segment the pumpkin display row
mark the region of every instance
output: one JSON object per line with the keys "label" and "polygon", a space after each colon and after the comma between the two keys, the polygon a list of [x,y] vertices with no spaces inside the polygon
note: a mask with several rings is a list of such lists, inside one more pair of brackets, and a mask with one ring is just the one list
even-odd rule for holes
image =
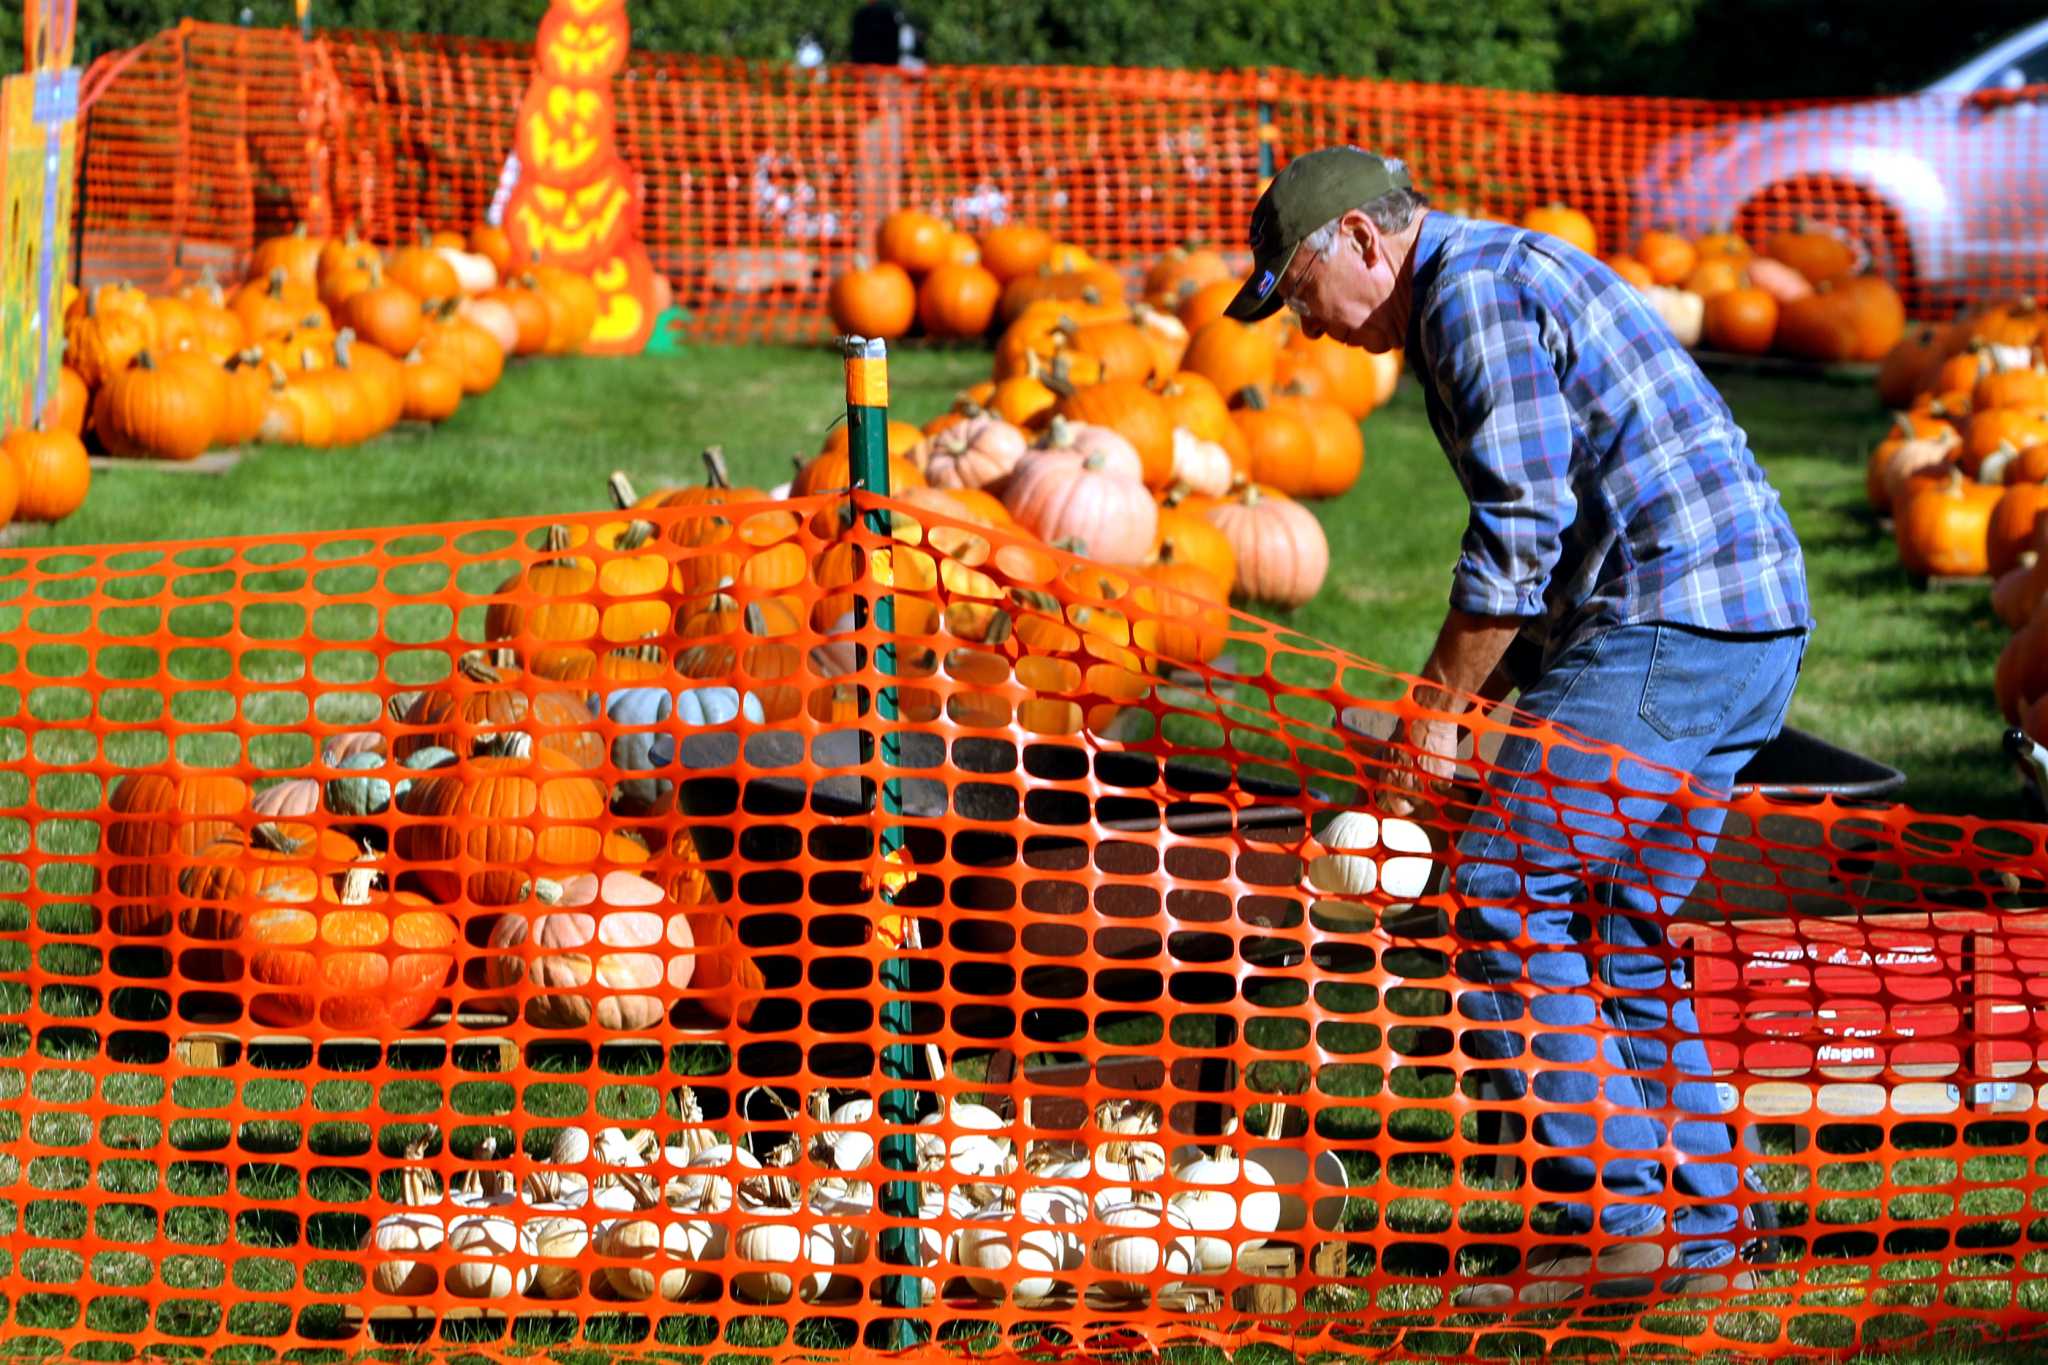
{"label": "pumpkin display row", "polygon": [[[987,494],[933,488],[931,526],[901,518],[893,547],[873,549],[845,539],[844,503],[806,515],[729,484],[713,452],[706,485],[635,495],[616,480],[614,498],[688,513],[555,531],[542,558],[507,581],[483,614],[486,648],[461,656],[446,683],[391,697],[386,725],[318,736],[316,764],[257,786],[228,773],[131,774],[111,785],[102,814],[110,930],[127,942],[159,949],[154,973],[268,1026],[384,1031],[418,1026],[454,988],[538,1027],[625,1030],[744,1017],[760,979],[738,948],[731,875],[702,857],[690,829],[676,824],[687,737],[747,724],[771,728],[853,724],[872,709],[854,631],[862,593],[894,595],[899,714],[903,721],[1063,735],[1110,724],[1175,663],[1213,659],[1227,641],[1228,619],[1215,584],[1191,562],[1143,575],[1081,560],[1062,563],[1028,540],[981,534],[993,522],[967,515]],[[1211,532],[1228,545],[1237,527],[1220,515]],[[995,576],[1061,589],[1005,590]],[[811,479],[837,478],[820,456]]]}
{"label": "pumpkin display row", "polygon": [[[384,1322],[432,1315],[428,1304],[407,1305],[442,1290],[455,1299],[634,1302],[854,1305],[870,1296],[872,1279],[891,1273],[871,1240],[881,1162],[874,1130],[877,1096],[856,1086],[816,1087],[804,1095],[804,1118],[733,1128],[708,1125],[696,1090],[681,1086],[682,1125],[666,1142],[652,1129],[562,1127],[518,1182],[490,1139],[443,1191],[423,1159],[435,1139],[415,1142],[400,1169],[401,1208],[377,1221],[363,1244]],[[1352,1179],[1341,1158],[1239,1137],[1235,1118],[1211,1139],[1168,1141],[1163,1105],[1140,1098],[1106,1098],[1093,1104],[1093,1140],[1042,1127],[1036,1101],[1024,1101],[1021,1132],[1004,1096],[957,1096],[913,1126],[920,1301],[957,1307],[1092,1308],[1123,1312],[1152,1302],[1183,1312],[1210,1302],[1226,1272],[1254,1273],[1252,1256],[1272,1241],[1340,1228]]]}
{"label": "pumpkin display row", "polygon": [[1900,561],[1909,572],[1932,577],[1993,577],[1990,602],[1997,617],[2014,631],[1997,665],[1993,691],[2002,716],[2037,739],[2048,735],[2048,650],[2043,650],[2042,598],[2048,594],[2048,520],[2048,364],[2048,314],[2029,299],[2016,299],[1941,323],[1916,325],[1887,357],[1878,376],[1878,397],[1894,411],[1891,426],[1869,454],[1864,487],[1872,511],[1890,519]]}
{"label": "pumpkin display row", "polygon": [[[1881,361],[1905,333],[1905,309],[1894,287],[1877,275],[1866,273],[1855,248],[1824,224],[1811,223],[1764,238],[1761,251],[1730,230],[1693,237],[1662,230],[1645,231],[1628,250],[1602,257],[1620,275],[1646,292],[1660,315],[1685,347],[1744,355],[1776,354],[1823,363]],[[1560,203],[1530,208],[1520,225],[1555,236],[1592,255],[1600,255],[1598,234],[1586,214]]]}
{"label": "pumpkin display row", "polygon": [[[1011,522],[1045,541],[1111,564],[1152,568],[1193,564],[1214,579],[1218,601],[1230,596],[1294,607],[1311,600],[1328,572],[1327,537],[1302,500],[1343,495],[1358,481],[1366,454],[1360,421],[1392,396],[1403,364],[1399,352],[1377,357],[1326,338],[1309,340],[1288,313],[1247,326],[1222,315],[1237,286],[1237,272],[1222,253],[1201,247],[1175,249],[1150,265],[1134,298],[1120,273],[1033,227],[992,228],[977,244],[925,215],[901,212],[885,222],[878,245],[905,278],[950,251],[979,250],[995,285],[983,324],[996,329],[991,377],[965,391],[953,410],[922,428],[892,423],[891,445],[905,472],[893,480],[987,494]],[[835,295],[834,322],[860,334],[900,335],[909,313],[878,314],[847,305],[862,286],[857,280]],[[1228,553],[1204,543],[1218,526],[1230,527]],[[816,482],[800,473],[799,492]]]}
{"label": "pumpkin display row", "polygon": [[[66,358],[55,393],[34,427],[8,434],[6,443],[19,517],[54,521],[77,509],[89,487],[86,441],[109,454],[186,461],[212,448],[263,442],[325,448],[357,445],[404,419],[437,422],[452,416],[465,399],[494,387],[509,356],[574,351],[594,325],[599,298],[589,280],[576,272],[544,267],[520,273],[500,230],[483,225],[467,236],[443,232],[387,252],[350,234],[325,240],[299,232],[260,243],[247,282],[230,291],[208,277],[174,295],[152,296],[122,284],[73,293],[66,310]],[[0,474],[0,506],[7,502],[4,474]]]}

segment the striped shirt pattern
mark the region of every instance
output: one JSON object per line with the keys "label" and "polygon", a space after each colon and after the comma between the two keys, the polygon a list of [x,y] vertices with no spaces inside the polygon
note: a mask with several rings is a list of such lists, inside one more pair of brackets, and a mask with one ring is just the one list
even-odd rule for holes
{"label": "striped shirt pattern", "polygon": [[1431,211],[1417,235],[1409,348],[1433,426],[1470,501],[1470,518],[1453,576],[1451,605],[1472,614],[1536,618],[1553,650],[1588,629],[1627,624],[1673,623],[1741,634],[1812,628],[1802,553],[1788,517],[1729,409],[1641,292],[1600,262],[1547,234]]}

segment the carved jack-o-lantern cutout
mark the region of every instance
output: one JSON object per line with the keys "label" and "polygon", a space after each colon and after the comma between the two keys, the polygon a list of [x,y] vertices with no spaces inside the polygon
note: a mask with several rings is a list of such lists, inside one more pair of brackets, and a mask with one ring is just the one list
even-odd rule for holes
{"label": "carved jack-o-lantern cutout", "polygon": [[535,77],[522,102],[514,141],[521,172],[504,209],[503,221],[515,256],[589,274],[600,298],[599,314],[585,350],[600,353],[632,353],[642,350],[653,329],[655,274],[635,231],[637,183],[631,170],[618,156],[614,139],[615,111],[609,83],[627,62],[631,29],[626,0],[550,0],[537,35]]}
{"label": "carved jack-o-lantern cutout", "polygon": [[567,188],[536,181],[515,205],[512,218],[526,245],[547,261],[581,269],[599,261],[610,246],[612,233],[625,218],[631,199],[625,167],[614,159],[593,181],[581,187]]}
{"label": "carved jack-o-lantern cutout", "polygon": [[609,79],[624,67],[629,35],[623,3],[615,8],[581,20],[559,10],[550,11],[542,23],[536,45],[543,76],[552,80],[592,83]]}
{"label": "carved jack-o-lantern cutout", "polygon": [[610,258],[591,272],[591,279],[599,294],[601,312],[589,338],[591,345],[636,350],[644,346],[653,329],[653,319],[645,301],[651,294],[652,268],[643,247],[631,242],[626,251]]}
{"label": "carved jack-o-lantern cutout", "polygon": [[570,184],[584,179],[608,151],[614,110],[610,94],[588,87],[551,83],[538,91],[519,127],[518,149],[523,164],[533,166],[541,179],[558,184]]}

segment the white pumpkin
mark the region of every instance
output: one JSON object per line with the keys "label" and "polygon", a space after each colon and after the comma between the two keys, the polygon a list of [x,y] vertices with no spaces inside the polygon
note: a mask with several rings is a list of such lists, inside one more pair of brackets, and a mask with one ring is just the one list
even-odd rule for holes
{"label": "white pumpkin", "polygon": [[425,1141],[409,1143],[405,1155],[409,1163],[400,1173],[402,1210],[380,1217],[362,1246],[390,1259],[378,1259],[370,1279],[377,1293],[389,1297],[410,1297],[431,1293],[439,1281],[435,1267],[405,1258],[404,1253],[432,1253],[440,1248],[446,1236],[443,1221],[438,1215],[417,1211],[441,1203],[441,1196],[431,1176],[419,1164],[428,1155]]}
{"label": "white pumpkin", "polygon": [[590,1227],[582,1219],[566,1215],[567,1205],[542,1205],[520,1222],[518,1234],[520,1251],[536,1260],[519,1268],[516,1285],[520,1294],[541,1299],[573,1298],[582,1292],[583,1276],[576,1263],[585,1255],[591,1240]]}
{"label": "white pumpkin", "polygon": [[[1434,851],[1427,831],[1413,821],[1392,817],[1383,818],[1365,810],[1343,810],[1332,815],[1316,833],[1316,842],[1328,851],[1311,858],[1306,875],[1312,888],[1334,895],[1369,896],[1377,890],[1390,902],[1411,902],[1425,893],[1435,868]],[[1404,855],[1376,858],[1367,855],[1379,850]]]}
{"label": "white pumpkin", "polygon": [[465,295],[478,295],[495,288],[499,281],[497,269],[488,257],[455,248],[442,246],[433,249],[450,265],[456,276],[460,290]]}
{"label": "white pumpkin", "polygon": [[600,1257],[626,1264],[604,1264],[596,1275],[619,1298],[641,1301],[657,1293],[665,1300],[682,1303],[716,1296],[719,1276],[703,1267],[724,1259],[728,1237],[724,1224],[705,1219],[659,1220],[652,1218],[622,1218],[600,1225],[592,1240],[592,1250]]}
{"label": "white pumpkin", "polygon": [[1701,295],[1685,289],[1652,284],[1645,292],[1652,306],[1679,342],[1688,349],[1696,348],[1702,337],[1705,301]]}
{"label": "white pumpkin", "polygon": [[447,1290],[456,1297],[493,1299],[510,1294],[513,1284],[512,1269],[506,1260],[519,1249],[519,1231],[512,1218],[496,1213],[470,1213],[457,1216],[449,1222],[446,1243],[448,1252],[463,1259],[448,1269]]}
{"label": "white pumpkin", "polygon": [[[1263,1187],[1244,1197],[1239,1211],[1239,1226],[1256,1233],[1290,1232],[1305,1227],[1310,1211],[1307,1195],[1275,1187],[1301,1187],[1309,1180],[1310,1156],[1304,1149],[1287,1147],[1269,1147],[1252,1151],[1245,1157],[1245,1176],[1251,1185]],[[1348,1200],[1345,1195],[1316,1195],[1313,1212],[1316,1227],[1331,1232],[1340,1226]],[[1315,1179],[1325,1185],[1344,1187],[1351,1183],[1342,1161],[1334,1152],[1322,1151],[1314,1157]]]}
{"label": "white pumpkin", "polygon": [[1235,472],[1229,453],[1220,445],[1197,436],[1183,428],[1177,427],[1173,429],[1173,480],[1186,485],[1190,492],[1204,496],[1220,497],[1229,491]]}

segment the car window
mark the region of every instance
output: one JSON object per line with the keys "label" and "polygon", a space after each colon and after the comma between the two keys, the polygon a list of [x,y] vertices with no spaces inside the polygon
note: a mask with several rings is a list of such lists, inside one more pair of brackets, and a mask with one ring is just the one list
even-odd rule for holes
{"label": "car window", "polygon": [[2048,43],[2045,43],[1992,73],[1982,88],[1989,89],[2017,89],[2029,86],[2048,84]]}

